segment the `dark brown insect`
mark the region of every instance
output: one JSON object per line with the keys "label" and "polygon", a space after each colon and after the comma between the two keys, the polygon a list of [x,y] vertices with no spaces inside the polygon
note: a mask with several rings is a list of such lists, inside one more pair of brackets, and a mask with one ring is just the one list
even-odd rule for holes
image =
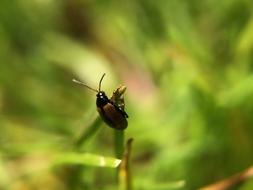
{"label": "dark brown insect", "polygon": [[[99,89],[97,90],[92,88],[88,86],[82,82],[73,79],[73,82],[83,85],[89,89],[93,91],[97,92],[96,97],[97,97],[96,102],[97,110],[100,116],[106,124],[115,129],[122,130],[126,129],[128,124],[127,120],[128,116],[126,112],[124,110],[124,106],[117,104],[117,101],[115,101],[115,96],[118,95],[114,93],[113,97],[110,100],[107,96],[104,91],[101,91],[101,84],[103,79],[105,75],[105,73],[104,73],[99,82]],[[125,88],[124,87],[124,91],[120,93],[119,93],[121,97],[125,90]],[[122,98],[119,99],[124,102]],[[119,88],[114,92],[117,92],[117,90],[121,88]]]}

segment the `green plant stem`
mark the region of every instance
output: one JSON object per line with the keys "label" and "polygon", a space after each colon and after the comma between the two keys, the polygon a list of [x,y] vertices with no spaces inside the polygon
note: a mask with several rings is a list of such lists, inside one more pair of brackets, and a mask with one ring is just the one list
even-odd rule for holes
{"label": "green plant stem", "polygon": [[119,190],[131,190],[132,188],[132,184],[130,168],[130,159],[132,143],[133,139],[131,138],[127,140],[126,147],[125,152],[118,170],[118,174]]}
{"label": "green plant stem", "polygon": [[115,157],[119,159],[122,159],[124,152],[124,131],[122,130],[114,130],[114,142],[115,146],[114,144],[115,150]]}
{"label": "green plant stem", "polygon": [[[74,165],[70,166],[66,166],[65,169],[65,173],[64,171],[62,175],[66,175],[67,172],[67,176],[68,177],[64,176],[66,185],[73,188],[73,189],[77,189],[79,187],[80,183],[85,184],[85,182],[82,178],[81,180],[81,174],[83,173],[85,166],[81,165]],[[79,150],[87,140],[94,136],[95,134],[98,130],[101,125],[102,121],[100,117],[98,115],[91,123],[87,125],[84,130],[78,138],[74,141],[73,148],[74,151],[79,151]]]}
{"label": "green plant stem", "polygon": [[[119,159],[122,159],[123,158],[124,150],[124,131],[122,130],[114,130],[114,145],[115,157]],[[117,168],[116,173],[116,178],[118,185],[118,187],[122,186],[120,184],[119,172],[120,174],[120,168]]]}
{"label": "green plant stem", "polygon": [[95,134],[101,125],[102,121],[100,117],[98,115],[93,121],[83,132],[75,142],[74,144],[74,148],[78,148],[77,149],[81,147],[85,142]]}

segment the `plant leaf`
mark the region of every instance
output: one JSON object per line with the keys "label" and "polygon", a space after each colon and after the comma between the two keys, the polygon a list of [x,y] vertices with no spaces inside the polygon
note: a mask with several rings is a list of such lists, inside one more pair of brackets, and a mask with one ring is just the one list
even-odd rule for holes
{"label": "plant leaf", "polygon": [[105,167],[109,167],[114,168],[118,167],[122,160],[111,157],[104,157],[104,156],[87,153],[62,153],[56,156],[54,164],[56,165],[67,164],[79,164],[92,166]]}

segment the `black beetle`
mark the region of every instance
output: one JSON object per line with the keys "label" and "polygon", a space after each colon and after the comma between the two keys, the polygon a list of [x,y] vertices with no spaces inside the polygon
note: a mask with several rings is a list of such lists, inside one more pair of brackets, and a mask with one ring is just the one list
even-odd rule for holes
{"label": "black beetle", "polygon": [[[105,73],[104,73],[101,78],[99,82],[99,89],[97,90],[92,88],[88,86],[82,82],[73,79],[73,82],[83,85],[89,89],[93,91],[97,92],[96,97],[97,97],[96,102],[97,110],[100,116],[106,124],[107,124],[111,127],[118,130],[123,130],[127,128],[128,123],[126,118],[128,118],[128,116],[126,112],[124,110],[124,106],[120,105],[119,104],[118,106],[116,101],[114,101],[115,97],[115,92],[111,99],[108,98],[104,91],[101,91],[101,84],[103,79],[105,75]],[[119,93],[121,97],[124,92],[125,90],[125,87],[123,91],[123,92]],[[119,87],[116,91],[120,89]]]}

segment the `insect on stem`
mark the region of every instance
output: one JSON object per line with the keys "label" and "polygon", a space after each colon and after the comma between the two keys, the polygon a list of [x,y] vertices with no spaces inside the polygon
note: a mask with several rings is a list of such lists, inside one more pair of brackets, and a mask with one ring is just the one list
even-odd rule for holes
{"label": "insect on stem", "polygon": [[96,92],[96,102],[97,110],[99,114],[102,119],[108,126],[118,130],[122,130],[126,129],[128,124],[127,120],[128,116],[126,112],[124,110],[124,100],[123,95],[127,87],[123,86],[122,86],[115,91],[117,92],[114,92],[113,96],[110,100],[107,96],[104,91],[101,91],[101,85],[103,80],[105,76],[105,72],[101,78],[98,85],[98,90],[91,87],[82,82],[75,79],[72,79],[72,81],[78,84],[82,85],[91,90]]}

